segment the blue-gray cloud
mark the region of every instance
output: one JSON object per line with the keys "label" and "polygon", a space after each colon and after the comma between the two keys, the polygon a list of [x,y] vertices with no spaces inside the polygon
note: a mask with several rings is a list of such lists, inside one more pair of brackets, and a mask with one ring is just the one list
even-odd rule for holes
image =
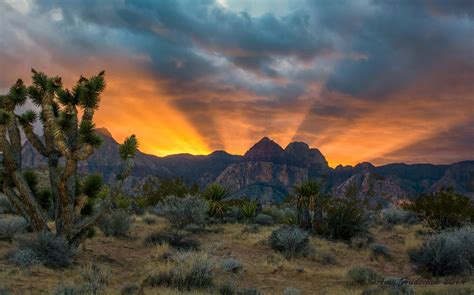
{"label": "blue-gray cloud", "polygon": [[[0,42],[0,61],[4,69],[33,62],[45,65],[55,62],[69,68],[80,64],[91,55],[100,60],[114,56],[118,59],[127,59],[131,56],[146,56],[145,60],[136,61],[157,80],[167,93],[175,98],[172,102],[197,128],[212,147],[220,148],[220,135],[213,131],[218,123],[206,114],[217,108],[224,110],[236,109],[251,122],[260,125],[263,115],[267,124],[288,112],[296,111],[301,101],[314,99],[314,103],[294,136],[299,139],[303,133],[323,133],[335,125],[347,124],[377,110],[354,107],[350,100],[375,101],[375,107],[407,88],[414,88],[420,77],[429,76],[435,71],[444,71],[433,80],[433,89],[426,93],[416,93],[414,100],[437,100],[443,94],[449,93],[452,79],[443,79],[463,72],[463,87],[467,92],[473,89],[467,84],[474,71],[474,6],[470,0],[394,1],[295,1],[289,13],[257,13],[228,9],[213,0],[154,1],[150,0],[81,1],[37,0],[26,11],[17,11],[6,3],[0,3],[0,38],[9,42]],[[0,74],[0,88],[4,89],[11,81],[15,71],[10,74]],[[254,98],[238,104],[235,100],[236,92]],[[452,97],[461,103],[472,102],[472,93],[464,97]],[[51,61],[47,61],[36,51],[49,50]],[[313,90],[315,84],[322,85],[323,97]],[[342,101],[334,98],[340,95],[348,96]],[[254,116],[263,110],[262,116]]]}

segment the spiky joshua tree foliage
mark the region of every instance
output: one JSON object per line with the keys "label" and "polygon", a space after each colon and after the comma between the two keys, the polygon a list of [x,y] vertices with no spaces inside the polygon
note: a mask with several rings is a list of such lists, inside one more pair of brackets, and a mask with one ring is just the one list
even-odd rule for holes
{"label": "spiky joshua tree foliage", "polygon": [[[33,70],[32,85],[27,87],[21,79],[17,81],[6,95],[0,95],[0,150],[3,155],[2,163],[3,191],[18,212],[27,219],[34,231],[54,231],[48,226],[46,214],[35,196],[34,189],[22,170],[21,141],[20,130],[22,130],[33,147],[47,160],[51,193],[54,210],[55,231],[57,235],[67,240],[71,245],[78,244],[88,230],[108,209],[121,190],[122,184],[133,168],[133,160],[138,144],[134,135],[128,137],[120,147],[120,154],[123,166],[117,176],[117,180],[101,201],[96,203],[92,212],[86,216],[82,215],[80,206],[88,203],[86,194],[78,187],[80,183],[77,171],[78,163],[90,157],[101,143],[101,138],[96,134],[93,119],[94,113],[98,109],[101,95],[105,88],[104,71],[89,78],[81,77],[71,90],[64,88],[60,77],[50,77],[43,73]],[[31,110],[21,114],[14,113],[17,107],[25,104],[28,99],[39,108],[39,113]],[[33,125],[38,118],[42,127],[43,138],[34,132]]]}

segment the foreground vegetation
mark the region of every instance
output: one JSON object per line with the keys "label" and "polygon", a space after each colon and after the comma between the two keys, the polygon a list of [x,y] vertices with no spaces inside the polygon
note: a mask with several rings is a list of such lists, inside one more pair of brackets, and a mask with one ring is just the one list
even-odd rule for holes
{"label": "foreground vegetation", "polygon": [[[71,90],[63,89],[61,79],[33,71],[33,85],[26,87],[20,79],[6,95],[0,96],[0,145],[2,153],[0,209],[0,294],[171,294],[180,293],[203,294],[416,294],[474,294],[474,242],[474,204],[471,200],[450,190],[443,190],[387,206],[378,204],[376,199],[361,198],[355,188],[349,187],[345,196],[334,196],[323,190],[320,182],[309,180],[296,187],[285,203],[266,207],[249,199],[233,199],[231,191],[214,182],[202,190],[196,185],[190,187],[180,180],[147,179],[134,194],[128,194],[122,187],[133,166],[133,160],[138,144],[134,136],[127,138],[119,149],[122,165],[114,183],[106,184],[99,175],[79,175],[78,162],[92,155],[101,140],[95,133],[92,119],[105,85],[103,72],[88,79],[82,77]],[[48,163],[46,171],[31,171],[22,168],[20,130]],[[28,98],[42,110],[37,115],[33,110],[17,116],[14,109],[24,104]],[[33,124],[38,116],[44,131],[44,142],[33,131]],[[40,175],[46,176],[47,182],[40,183]]]}
{"label": "foreground vegetation", "polygon": [[[371,211],[364,217],[363,230],[358,226],[350,239],[326,233],[335,229],[321,232],[298,226],[297,208],[290,203],[279,207],[271,206],[258,207],[251,202],[220,200],[224,213],[217,215],[208,202],[216,202],[217,198],[184,195],[166,197],[153,206],[137,211],[130,201],[125,209],[117,207],[100,221],[88,240],[72,253],[57,250],[66,248],[53,237],[43,236],[33,237],[24,226],[12,226],[11,232],[20,229],[8,239],[0,241],[0,280],[4,293],[79,294],[307,294],[473,294],[474,282],[472,274],[474,232],[467,219],[441,231],[424,222],[422,215],[396,207]],[[27,249],[37,249],[40,254],[33,260],[30,255],[24,260],[20,254]],[[2,220],[16,219],[9,208],[3,208]],[[348,210],[335,211],[346,215]],[[4,199],[0,199],[0,204],[8,204]]]}

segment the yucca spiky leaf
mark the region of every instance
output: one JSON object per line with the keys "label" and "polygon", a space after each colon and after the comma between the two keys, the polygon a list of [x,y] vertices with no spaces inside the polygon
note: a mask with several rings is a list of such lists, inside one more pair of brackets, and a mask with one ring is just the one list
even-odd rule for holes
{"label": "yucca spiky leaf", "polygon": [[73,96],[69,90],[67,90],[61,89],[57,91],[57,94],[59,102],[63,105],[73,104],[73,105],[77,104],[76,101],[75,97]]}
{"label": "yucca spiky leaf", "polygon": [[0,109],[0,125],[4,125],[9,123],[12,118],[12,114],[11,112]]}
{"label": "yucca spiky leaf", "polygon": [[23,105],[25,102],[27,98],[27,89],[24,83],[21,79],[18,79],[16,83],[11,87],[8,95],[12,101],[15,105]]}
{"label": "yucca spiky leaf", "polygon": [[131,135],[131,136],[126,138],[124,142],[120,145],[119,150],[120,155],[123,160],[125,160],[130,157],[134,157],[138,149],[138,141],[135,135]]}
{"label": "yucca spiky leaf", "polygon": [[30,98],[36,106],[40,106],[42,103],[42,101],[44,93],[39,87],[33,86],[29,86],[27,90]]}
{"label": "yucca spiky leaf", "polygon": [[27,125],[32,124],[36,121],[37,117],[37,113],[32,110],[29,110],[27,111],[18,117],[19,123],[23,125]]}
{"label": "yucca spiky leaf", "polygon": [[89,80],[84,78],[80,80],[81,86],[77,87],[76,91],[79,95],[79,102],[82,107],[86,108],[90,108],[97,109],[99,105],[100,101],[100,94],[105,90],[105,85],[104,72],[100,72],[99,75],[91,77]]}
{"label": "yucca spiky leaf", "polygon": [[80,136],[83,143],[89,144],[95,147],[99,147],[102,142],[102,138],[98,135],[95,132],[95,126],[93,122],[89,121],[86,120],[81,122],[79,130]]}
{"label": "yucca spiky leaf", "polygon": [[33,85],[41,89],[45,90],[47,89],[48,81],[49,80],[47,76],[47,75],[42,72],[37,72],[36,70],[32,69],[33,77],[32,76]]}

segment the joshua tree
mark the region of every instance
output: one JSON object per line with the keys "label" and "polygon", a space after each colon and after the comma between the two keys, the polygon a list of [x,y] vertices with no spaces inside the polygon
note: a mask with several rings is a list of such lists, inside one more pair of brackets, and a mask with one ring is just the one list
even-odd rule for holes
{"label": "joshua tree", "polygon": [[[112,188],[88,217],[80,216],[81,198],[88,198],[80,193],[78,186],[79,181],[77,172],[78,162],[89,158],[101,143],[101,139],[95,132],[93,117],[99,105],[101,94],[105,88],[104,72],[89,78],[81,77],[71,90],[64,89],[60,77],[49,77],[43,73],[33,70],[33,84],[27,88],[22,80],[18,80],[10,89],[8,94],[0,96],[0,150],[3,155],[1,171],[3,179],[3,191],[17,211],[29,221],[34,231],[52,231],[47,222],[46,214],[40,206],[26,177],[22,170],[22,164],[20,128],[24,131],[27,139],[36,150],[47,160],[51,192],[54,209],[55,233],[73,244],[78,244],[92,225],[109,209],[112,202],[118,195],[124,181],[133,168],[133,160],[138,144],[134,135],[128,137],[120,147],[120,153],[122,160],[122,167]],[[39,114],[32,110],[17,116],[15,109],[25,103],[29,99],[40,109]],[[33,124],[39,118],[43,132],[43,139],[34,132]]]}
{"label": "joshua tree", "polygon": [[294,187],[295,198],[294,199],[297,211],[297,215],[298,225],[303,228],[312,229],[316,226],[322,222],[323,214],[323,204],[326,198],[321,189],[321,184],[314,180],[306,180],[300,185]]}

